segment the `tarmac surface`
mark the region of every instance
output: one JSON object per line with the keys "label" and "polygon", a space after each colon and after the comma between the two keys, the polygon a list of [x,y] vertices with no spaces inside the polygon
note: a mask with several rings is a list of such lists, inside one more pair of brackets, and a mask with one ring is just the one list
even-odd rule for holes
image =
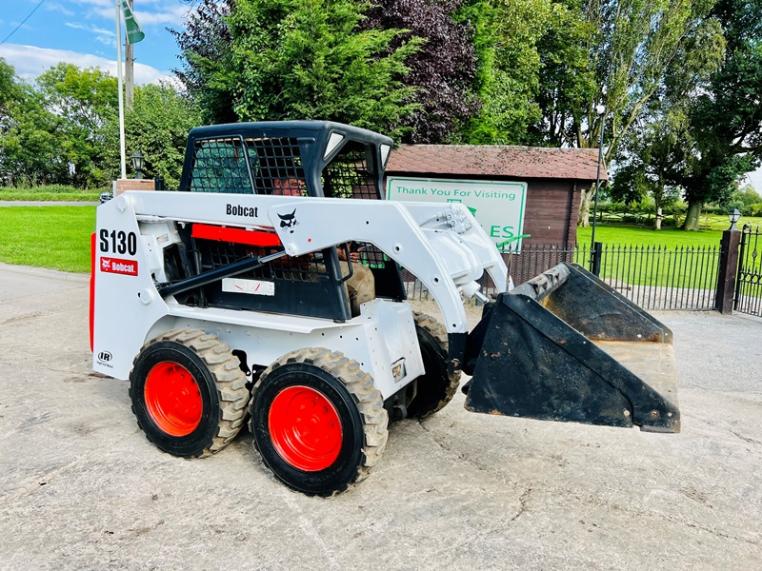
{"label": "tarmac surface", "polygon": [[405,421],[393,426],[385,455],[370,477],[347,493],[330,499],[309,498],[288,490],[270,476],[257,457],[247,432],[216,456],[201,460],[178,459],[156,450],[138,430],[130,409],[126,382],[91,375],[87,339],[87,282],[84,276],[0,265],[0,569],[333,569],[353,567],[407,569],[421,568],[750,569],[762,569],[762,319],[708,313],[668,312],[658,314],[675,332],[683,432],[677,435],[479,415],[465,412],[461,393],[450,406],[425,422]]}

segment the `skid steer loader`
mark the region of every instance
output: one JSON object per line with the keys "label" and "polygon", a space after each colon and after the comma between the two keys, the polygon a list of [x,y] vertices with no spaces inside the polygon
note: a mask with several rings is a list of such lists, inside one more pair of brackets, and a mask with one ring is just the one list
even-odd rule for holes
{"label": "skid steer loader", "polygon": [[[390,418],[425,417],[447,405],[459,387],[462,371],[472,376],[466,385],[466,409],[484,413],[678,432],[679,424],[670,330],[578,266],[562,264],[508,292],[506,266],[489,238],[466,208],[460,204],[399,203],[383,200],[382,180],[393,141],[370,131],[330,122],[296,121],[222,125],[191,130],[179,192],[128,192],[99,206],[92,244],[91,339],[95,371],[130,382],[132,409],[148,439],[165,452],[190,458],[215,453],[228,444],[248,421],[256,449],[275,476],[292,488],[310,494],[331,495],[364,478],[383,453]],[[418,277],[438,305],[444,320],[414,312],[406,300],[400,268]],[[469,333],[464,302],[474,297],[485,303],[481,322]],[[490,300],[481,292],[478,281],[487,273],[497,293]]]}

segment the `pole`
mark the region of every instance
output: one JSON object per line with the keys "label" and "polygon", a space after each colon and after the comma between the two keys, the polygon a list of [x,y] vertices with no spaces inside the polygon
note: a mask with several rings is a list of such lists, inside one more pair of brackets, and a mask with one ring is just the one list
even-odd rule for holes
{"label": "pole", "polygon": [[125,124],[124,117],[124,100],[123,85],[122,52],[121,13],[120,0],[115,0],[115,11],[117,54],[117,69],[118,91],[119,125],[120,147],[120,179],[127,179],[126,168]]}
{"label": "pole", "polygon": [[592,248],[595,244],[597,221],[597,214],[599,197],[600,183],[600,175],[602,160],[603,147],[605,128],[606,114],[607,110],[604,106],[604,111],[601,117],[601,128],[598,153],[596,175],[596,179],[594,199],[593,217],[591,237],[591,268],[592,268],[594,256]]}
{"label": "pole", "polygon": [[[129,41],[129,37],[127,37],[125,45],[125,107],[127,111],[131,110],[133,106],[134,94],[134,45]],[[130,8],[133,8],[133,0],[128,0],[128,4]]]}

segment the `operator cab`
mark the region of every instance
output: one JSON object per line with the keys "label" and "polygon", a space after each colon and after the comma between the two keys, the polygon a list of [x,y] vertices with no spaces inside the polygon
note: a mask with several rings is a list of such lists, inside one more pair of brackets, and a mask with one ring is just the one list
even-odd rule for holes
{"label": "operator cab", "polygon": [[[327,121],[285,121],[226,124],[194,128],[189,135],[179,191],[239,194],[258,194],[355,199],[384,199],[384,169],[394,142],[389,138],[364,129]],[[346,284],[360,264],[371,272],[375,283],[375,296],[400,301],[406,297],[398,266],[371,244],[349,243],[339,249],[332,247],[316,253],[296,258],[285,257],[239,277],[272,282],[274,295],[252,295],[225,291],[219,282],[178,297],[178,302],[190,305],[266,311],[346,321],[358,313]],[[225,239],[225,234],[204,232],[202,228],[189,225],[183,229],[183,245],[167,253],[176,258],[168,265],[177,269],[176,279],[211,270],[252,255],[264,256],[282,249],[281,245],[256,245],[235,243]]]}

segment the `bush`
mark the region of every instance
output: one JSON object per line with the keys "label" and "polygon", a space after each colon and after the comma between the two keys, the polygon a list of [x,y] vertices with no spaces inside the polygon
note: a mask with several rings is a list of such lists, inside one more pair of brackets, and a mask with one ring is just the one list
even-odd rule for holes
{"label": "bush", "polygon": [[0,187],[0,196],[6,192],[42,193],[56,194],[57,193],[99,193],[105,191],[105,189],[94,189],[87,191],[69,185],[51,184],[53,185],[23,186]]}

